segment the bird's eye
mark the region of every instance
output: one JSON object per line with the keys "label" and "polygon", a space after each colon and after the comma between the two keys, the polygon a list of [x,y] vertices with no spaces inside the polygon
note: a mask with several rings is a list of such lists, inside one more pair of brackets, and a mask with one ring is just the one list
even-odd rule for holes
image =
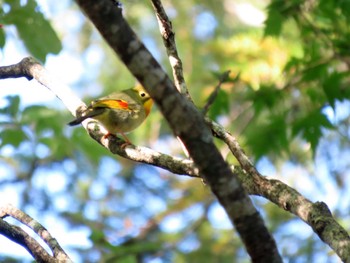
{"label": "bird's eye", "polygon": [[146,95],[147,94],[143,92],[141,93],[140,94],[141,97],[145,97]]}

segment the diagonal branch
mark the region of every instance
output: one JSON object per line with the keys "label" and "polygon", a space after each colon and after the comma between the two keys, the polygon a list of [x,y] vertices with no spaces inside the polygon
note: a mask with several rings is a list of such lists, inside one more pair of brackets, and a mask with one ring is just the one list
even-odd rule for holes
{"label": "diagonal branch", "polygon": [[[229,167],[214,144],[211,133],[206,124],[201,113],[177,91],[170,79],[150,53],[140,41],[123,17],[120,9],[115,7],[109,0],[96,1],[92,0],[77,0],[76,2],[96,27],[107,42],[132,73],[145,88],[158,106],[174,132],[182,140],[199,171],[206,181],[224,208],[241,237],[253,261],[280,262],[282,261],[272,237],[268,231],[260,215],[255,208],[236,175],[232,173]],[[247,222],[251,222],[248,227]]]}
{"label": "diagonal branch", "polygon": [[33,238],[27,234],[24,230],[17,226],[12,225],[0,218],[0,234],[15,242],[25,248],[33,257],[36,261],[41,262],[49,262],[52,258],[40,244]]}
{"label": "diagonal branch", "polygon": [[207,118],[206,121],[213,131],[215,136],[219,138],[225,142],[244,170],[245,171],[238,174],[243,184],[250,194],[262,196],[266,198],[285,210],[290,212],[297,216],[309,225],[320,238],[324,242],[330,246],[344,262],[350,261],[350,237],[346,230],[335,220],[326,204],[322,202],[316,202],[314,203],[307,199],[294,189],[278,180],[268,179],[260,174],[246,155],[236,139],[220,125]]}
{"label": "diagonal branch", "polygon": [[[72,262],[69,257],[61,247],[55,238],[53,238],[49,232],[38,222],[20,210],[9,204],[0,207],[0,233],[24,247],[38,262],[56,262],[60,261],[65,262]],[[23,230],[19,227],[11,225],[2,219],[7,216],[11,216],[30,228],[48,245],[52,252],[53,256],[49,255],[46,251],[35,239],[30,236]]]}
{"label": "diagonal branch", "polygon": [[25,58],[19,63],[13,65],[5,66],[0,67],[0,79],[13,78],[17,78],[24,77],[30,80],[34,78],[40,83],[52,91],[56,96],[62,100],[68,110],[75,116],[76,109],[80,108],[84,104],[78,97],[74,95],[70,88],[66,86],[61,83],[55,78],[47,72],[45,68],[32,57]]}
{"label": "diagonal branch", "polygon": [[[145,147],[135,146],[131,145],[125,148],[121,147],[125,142],[119,138],[114,136],[109,136],[105,139],[106,131],[97,122],[90,119],[83,122],[84,127],[92,138],[105,147],[111,152],[133,161],[149,164],[166,169],[174,174],[187,175],[194,177],[199,177],[198,169],[194,166],[193,161],[164,154]],[[15,78],[25,77],[28,79],[34,79],[53,92],[67,107],[74,114],[79,107],[84,107],[85,105],[71,90],[56,79],[39,63],[32,58],[28,57],[18,63],[13,65],[0,67],[0,79],[16,77]]]}
{"label": "diagonal branch", "polygon": [[[326,204],[319,202],[313,203],[304,197],[292,188],[277,180],[270,180],[262,176],[257,170],[246,155],[236,139],[221,126],[206,117],[206,122],[212,130],[215,136],[225,142],[242,167],[248,173],[237,173],[245,188],[250,194],[254,194],[262,196],[268,199],[276,204],[280,207],[291,212],[300,218],[312,227],[316,234],[326,243],[345,261],[350,261],[350,239],[348,234],[338,223],[332,216]],[[168,54],[174,54],[177,60],[181,61],[176,50],[175,35],[172,30],[172,26],[164,9],[160,0],[151,0],[158,20],[161,34]],[[204,114],[216,96],[214,92],[203,110]],[[223,75],[215,90],[217,92],[225,76]],[[172,61],[169,57],[174,73],[178,69],[172,65]],[[180,72],[182,75],[182,68]]]}
{"label": "diagonal branch", "polygon": [[[292,188],[278,180],[268,179],[260,174],[255,168],[244,153],[235,138],[231,135],[221,126],[207,118],[207,123],[211,128],[215,136],[225,141],[236,158],[244,169],[242,172],[236,167],[234,171],[242,182],[245,189],[249,194],[262,196],[267,199],[273,202],[281,208],[286,210],[294,214],[310,225],[324,242],[330,245],[339,256],[345,261],[349,257],[350,245],[349,236],[345,230],[337,223],[323,203],[312,203]],[[186,175],[194,177],[200,177],[199,172],[191,160],[178,158],[167,155],[157,152],[145,147],[128,147],[124,150],[119,146],[123,144],[123,141],[116,137],[108,137],[108,140],[102,140],[105,133],[96,122],[92,121],[85,125],[90,136],[113,153],[128,159],[144,163],[163,168],[175,174]],[[49,79],[53,79],[45,69],[31,58],[26,58],[17,64],[9,66],[0,67],[0,79],[8,77],[14,78],[25,77],[28,79],[37,78],[38,80]],[[66,88],[60,83],[51,82],[41,82],[44,86],[54,91],[51,84],[59,90]],[[20,244],[27,234],[18,232],[15,236],[23,236],[23,238],[15,241]],[[70,104],[64,100],[67,96],[59,97],[65,105]],[[79,99],[72,97],[71,101],[79,101]],[[0,230],[4,234],[4,230]]]}
{"label": "diagonal branch", "polygon": [[[244,169],[242,172],[236,167],[234,171],[242,182],[245,189],[249,194],[261,196],[273,202],[281,208],[294,214],[310,225],[323,241],[331,246],[344,262],[349,257],[350,245],[349,236],[344,228],[341,227],[332,216],[324,203],[319,202],[313,203],[292,188],[278,180],[270,179],[262,176],[255,168],[244,153],[235,138],[231,135],[221,126],[213,122],[207,118],[206,121],[213,131],[215,136],[225,141]],[[125,150],[120,147],[124,142],[116,137],[109,137],[108,140],[102,140],[105,133],[96,122],[90,121],[86,126],[90,136],[113,153],[128,159],[144,163],[163,168],[175,174],[188,175],[194,177],[200,177],[199,172],[191,160],[178,158],[167,155],[157,152],[145,147],[127,147]],[[48,72],[40,67],[42,66],[36,62],[34,64],[28,62],[33,61],[31,58],[26,58],[17,64],[9,66],[0,67],[0,78],[6,78],[3,70],[5,68],[6,76],[15,78],[24,77],[31,80],[34,76],[40,80],[45,79],[52,79]],[[0,225],[0,230],[3,235],[7,236],[5,230],[10,228],[14,231],[12,235],[17,236],[22,238],[15,240],[21,245],[27,236],[26,232],[7,227],[4,231],[3,225]],[[58,88],[63,85],[59,83],[45,82],[46,87],[53,90],[50,84]],[[62,96],[63,103],[67,105],[67,102],[63,99],[68,96]],[[33,244],[29,236],[29,244]],[[33,247],[28,246],[33,252]]]}

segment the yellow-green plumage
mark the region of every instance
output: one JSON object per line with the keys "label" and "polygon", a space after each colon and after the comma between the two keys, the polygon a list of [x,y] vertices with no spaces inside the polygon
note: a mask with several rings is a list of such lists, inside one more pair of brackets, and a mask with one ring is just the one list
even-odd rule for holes
{"label": "yellow-green plumage", "polygon": [[148,115],[152,106],[153,102],[142,86],[138,85],[136,87],[119,92],[115,92],[105,97],[92,101],[86,110],[81,113],[81,116],[69,123],[71,126],[79,124],[87,118],[91,118],[100,122],[108,132],[113,134],[120,133],[122,134],[133,130],[139,126],[144,121]]}

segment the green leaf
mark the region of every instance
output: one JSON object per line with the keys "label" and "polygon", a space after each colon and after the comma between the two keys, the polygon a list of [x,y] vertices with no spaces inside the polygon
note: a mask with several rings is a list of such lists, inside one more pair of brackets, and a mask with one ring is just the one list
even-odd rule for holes
{"label": "green leaf", "polygon": [[0,32],[0,48],[3,48],[5,45],[6,39],[5,34],[3,29],[1,27]]}
{"label": "green leaf", "polygon": [[20,102],[20,97],[17,95],[13,95],[15,96],[7,96],[4,98],[8,101],[8,105],[2,108],[0,108],[0,113],[8,115],[12,118],[15,118],[17,115],[19,110]]}
{"label": "green leaf", "polygon": [[305,81],[309,81],[318,80],[326,75],[327,75],[327,71],[329,64],[327,63],[321,63],[314,66],[308,68],[304,70],[304,73],[302,79]]}
{"label": "green leaf", "polygon": [[335,102],[336,100],[340,100],[340,102],[343,98],[343,96],[341,88],[341,83],[344,76],[344,74],[336,72],[334,72],[328,76],[323,83],[322,87],[330,104],[333,109],[335,109]]}
{"label": "green leaf", "polygon": [[57,159],[61,159],[67,156],[67,155],[70,156],[72,151],[73,151],[73,147],[72,142],[65,137],[63,136],[57,136],[57,135],[53,137],[44,137],[39,139],[38,141],[43,144],[47,146],[50,150],[50,155],[55,157],[53,158]]}
{"label": "green leaf", "polygon": [[349,18],[350,14],[350,1],[346,0],[342,1],[337,2],[338,6],[339,4],[339,8],[346,18]]}
{"label": "green leaf", "polygon": [[281,13],[274,9],[269,9],[268,14],[268,16],[265,22],[264,36],[279,36],[281,33],[283,24],[285,19],[281,14]]}
{"label": "green leaf", "polygon": [[270,116],[268,122],[260,124],[252,125],[248,128],[245,134],[247,138],[247,143],[249,147],[255,155],[256,160],[269,153],[273,153],[277,155],[284,151],[288,151],[288,146],[289,144],[287,136],[287,128],[284,114],[274,116]]}
{"label": "green leaf", "polygon": [[67,121],[64,115],[60,111],[44,106],[38,105],[34,105],[28,107],[23,110],[22,115],[21,121],[23,124],[32,126],[39,137],[42,136],[46,137],[47,136],[55,136],[56,138],[60,137],[64,138],[62,134],[63,134],[63,129]]}
{"label": "green leaf", "polygon": [[16,129],[10,128],[12,129],[6,129],[0,132],[1,147],[5,145],[11,145],[15,147],[17,147],[24,141],[28,139],[27,135],[24,133],[22,129]]}
{"label": "green leaf", "polygon": [[153,251],[157,251],[157,249],[159,249],[160,244],[157,242],[149,242],[143,241],[145,242],[132,242],[126,243],[121,246],[116,247],[118,246],[113,247],[112,253],[115,255],[133,254],[138,253],[143,253]]}
{"label": "green leaf", "polygon": [[315,153],[319,141],[323,134],[322,128],[333,129],[333,126],[327,117],[322,113],[320,109],[311,112],[304,116],[296,120],[292,125],[292,132],[293,136],[301,134],[302,138],[311,144],[312,151]]}
{"label": "green leaf", "polygon": [[[119,257],[118,258],[117,262],[122,263],[135,263],[139,262],[137,258],[137,255],[125,255],[127,256]],[[116,262],[116,259],[112,257],[111,259],[106,259],[106,263],[111,263]]]}
{"label": "green leaf", "polygon": [[97,143],[92,140],[84,129],[80,127],[75,127],[77,128],[71,128],[75,130],[74,131],[71,138],[71,143],[73,142],[75,145],[75,147],[80,149],[86,156],[89,160],[91,164],[93,164],[97,165],[102,157],[112,153],[109,153],[106,149],[102,147]]}
{"label": "green leaf", "polygon": [[23,110],[22,115],[22,122],[25,124],[30,124],[37,123],[41,120],[45,120],[44,121],[42,129],[38,129],[38,131],[41,131],[46,128],[51,126],[50,124],[52,120],[56,120],[57,113],[58,112],[45,106],[39,105],[34,105],[28,107]]}
{"label": "green leaf", "polygon": [[302,1],[300,0],[283,1],[277,0],[275,0],[271,2],[267,8],[268,10],[267,18],[265,22],[264,36],[278,36],[281,34],[283,25],[285,21],[289,18],[294,16],[297,13],[299,13],[299,7],[302,3]]}
{"label": "green leaf", "polygon": [[292,57],[291,57],[289,61],[286,64],[284,68],[284,71],[288,71],[293,70],[300,67],[300,64],[301,66],[303,62],[300,58]]}
{"label": "green leaf", "polygon": [[305,93],[312,102],[313,104],[318,105],[323,105],[325,102],[326,97],[325,99],[324,93],[321,88],[317,87],[314,87],[310,86],[312,87],[308,87],[302,92]]}
{"label": "green leaf", "polygon": [[280,103],[283,98],[283,94],[282,91],[273,86],[262,85],[257,91],[251,90],[251,91],[248,95],[247,99],[251,101],[252,101],[254,109],[256,113],[257,114],[261,113],[263,110],[268,109],[273,109],[279,101]]}
{"label": "green leaf", "polygon": [[93,241],[95,243],[104,243],[106,242],[106,238],[104,232],[95,228],[93,228],[91,233],[89,237],[91,241]]}
{"label": "green leaf", "polygon": [[62,48],[61,42],[56,33],[49,22],[44,18],[43,14],[38,11],[39,8],[34,0],[28,0],[26,4],[22,5],[17,1],[9,1],[11,8],[9,12],[4,15],[4,23],[8,24],[12,24],[16,26],[18,32],[20,37],[31,54],[38,59],[43,62],[45,62],[46,57],[49,53],[58,54]]}
{"label": "green leaf", "polygon": [[229,111],[230,102],[230,98],[228,93],[221,89],[220,89],[216,97],[214,102],[211,106],[209,110],[209,116],[214,119],[221,114],[227,114]]}

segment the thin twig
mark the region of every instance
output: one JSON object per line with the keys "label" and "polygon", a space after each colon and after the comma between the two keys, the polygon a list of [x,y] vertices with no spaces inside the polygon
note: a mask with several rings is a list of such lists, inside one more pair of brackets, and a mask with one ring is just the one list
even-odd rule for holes
{"label": "thin twig", "polygon": [[37,262],[53,262],[55,261],[41,245],[33,238],[27,234],[24,230],[17,226],[12,225],[0,218],[0,234],[15,242],[20,245],[28,251],[33,257]]}
{"label": "thin twig", "polygon": [[193,101],[189,94],[188,90],[183,74],[183,69],[182,62],[178,54],[175,38],[175,34],[172,27],[172,24],[167,15],[160,0],[151,0],[153,8],[154,8],[159,26],[160,31],[169,59],[170,64],[172,68],[174,80],[174,83],[179,92],[183,94],[191,101]]}
{"label": "thin twig", "polygon": [[[193,103],[193,101],[189,93],[183,74],[183,69],[182,62],[178,54],[175,37],[175,34],[172,27],[172,24],[160,0],[151,0],[157,19],[160,31],[166,51],[168,55],[169,60],[172,70],[175,85],[178,91],[183,94]],[[184,145],[183,141],[177,136],[176,137],[180,144],[185,156],[189,158],[189,154],[188,151]]]}

